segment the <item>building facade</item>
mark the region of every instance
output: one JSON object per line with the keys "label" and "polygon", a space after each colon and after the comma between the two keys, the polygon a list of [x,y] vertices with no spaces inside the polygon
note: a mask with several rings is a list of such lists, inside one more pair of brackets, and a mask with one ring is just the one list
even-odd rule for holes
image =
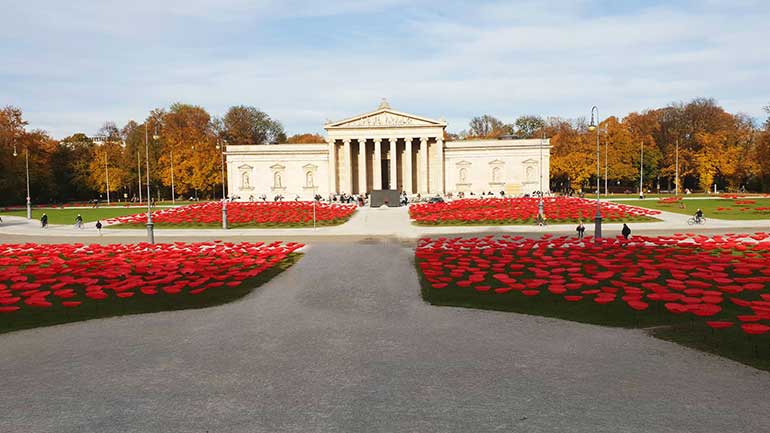
{"label": "building facade", "polygon": [[318,194],[324,197],[334,193],[360,194],[381,189],[395,189],[409,194],[436,195],[506,191],[510,196],[548,190],[550,147],[549,139],[513,139],[444,141],[447,122],[396,111],[384,99],[376,111],[323,125],[327,134],[327,143],[260,145],[248,146],[227,144],[228,196],[244,200],[265,195],[271,199],[278,194],[290,199],[298,196],[308,199]]}

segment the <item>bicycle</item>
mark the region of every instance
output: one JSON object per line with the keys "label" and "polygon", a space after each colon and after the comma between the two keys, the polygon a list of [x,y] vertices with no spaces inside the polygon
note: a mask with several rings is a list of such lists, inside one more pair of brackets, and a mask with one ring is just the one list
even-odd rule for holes
{"label": "bicycle", "polygon": [[692,217],[687,220],[688,225],[706,224],[706,218],[704,217],[698,218]]}

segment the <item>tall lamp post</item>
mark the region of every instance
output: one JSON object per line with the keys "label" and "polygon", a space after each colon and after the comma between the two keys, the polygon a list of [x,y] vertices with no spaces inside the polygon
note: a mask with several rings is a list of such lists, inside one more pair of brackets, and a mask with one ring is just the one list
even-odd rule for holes
{"label": "tall lamp post", "polygon": [[606,140],[605,138],[605,157],[604,186],[605,198],[609,197],[608,196],[608,151],[609,137],[609,133],[608,129],[609,125],[605,127]]}
{"label": "tall lamp post", "polygon": [[[26,196],[27,218],[29,221],[32,215],[31,208],[30,182],[29,169],[29,154],[28,145],[25,145],[25,159],[26,181],[26,188],[27,192]],[[14,134],[13,155],[14,157],[18,156],[16,145],[15,135]]]}
{"label": "tall lamp post", "polygon": [[675,181],[675,189],[676,193],[675,194],[677,198],[679,194],[679,141],[677,138],[676,143],[676,151],[675,162],[676,166]]}
{"label": "tall lamp post", "polygon": [[139,203],[143,202],[142,201],[142,192],[141,175],[140,154],[139,150],[137,145],[137,165],[138,179]]}
{"label": "tall lamp post", "polygon": [[105,158],[105,172],[106,186],[107,204],[110,205],[110,188],[109,181],[108,160],[108,153],[107,144],[106,140],[104,144]]}
{"label": "tall lamp post", "polygon": [[[151,199],[150,182],[149,161],[148,128],[146,121],[145,123],[145,140],[146,162],[146,179],[148,207],[147,214],[147,224],[146,222],[149,243],[154,244],[154,225],[152,221],[151,210]],[[157,124],[155,127],[155,132],[153,136],[153,140],[158,140]]]}
{"label": "tall lamp post", "polygon": [[543,127],[541,140],[540,145],[540,154],[539,171],[540,183],[539,187],[540,197],[538,204],[538,213],[541,221],[544,221],[544,213],[543,190],[543,147],[545,143],[546,138],[545,128]]}
{"label": "tall lamp post", "polygon": [[596,187],[597,196],[596,203],[595,228],[595,239],[599,240],[602,236],[601,230],[602,226],[602,217],[600,207],[600,149],[599,126],[599,114],[597,106],[593,106],[591,110],[591,121],[588,127],[589,131],[596,131],[596,156],[597,154]]}
{"label": "tall lamp post", "polygon": [[227,212],[227,201],[225,179],[225,171],[224,156],[225,150],[222,143],[226,144],[226,140],[218,139],[216,147],[220,154],[221,160],[221,170],[222,192],[222,229],[228,229]]}
{"label": "tall lamp post", "polygon": [[644,198],[644,140],[641,144],[642,151],[642,155],[639,159],[639,198]]}
{"label": "tall lamp post", "polygon": [[172,204],[175,204],[175,188],[174,167],[174,162],[173,149],[170,149],[171,172],[171,188],[172,200]]}

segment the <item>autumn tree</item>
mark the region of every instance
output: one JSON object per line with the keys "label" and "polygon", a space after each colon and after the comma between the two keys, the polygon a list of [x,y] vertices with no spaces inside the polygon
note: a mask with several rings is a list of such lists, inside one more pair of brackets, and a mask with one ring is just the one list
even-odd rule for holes
{"label": "autumn tree", "polygon": [[91,187],[100,193],[100,198],[107,198],[111,196],[112,200],[117,201],[122,198],[122,193],[127,194],[127,188],[130,181],[130,172],[125,160],[125,154],[120,131],[114,122],[105,122],[97,134],[98,140],[92,148],[92,156],[88,165],[88,180]]}
{"label": "autumn tree", "polygon": [[270,116],[254,107],[253,106],[231,106],[223,118],[223,136],[229,144],[236,145],[253,145],[277,143],[281,143],[286,141],[286,135],[280,122],[270,118]]}
{"label": "autumn tree", "polygon": [[577,191],[582,189],[595,173],[595,141],[590,139],[594,135],[589,135],[584,121],[579,121],[574,125],[568,121],[561,119],[550,119],[545,132],[550,138],[552,148],[550,162],[551,183],[556,190],[567,191],[571,189]]}
{"label": "autumn tree", "polygon": [[309,133],[305,133],[303,134],[295,134],[288,138],[286,142],[290,144],[306,144],[321,143],[325,143],[325,138],[319,134]]}
{"label": "autumn tree", "polygon": [[163,185],[171,188],[172,182],[172,164],[173,168],[175,194],[196,195],[200,191],[213,191],[214,185],[218,183],[220,164],[219,152],[216,148],[216,138],[211,125],[211,117],[202,107],[186,104],[176,103],[171,106],[168,112],[162,115],[159,134],[162,152],[158,160],[158,165]]}

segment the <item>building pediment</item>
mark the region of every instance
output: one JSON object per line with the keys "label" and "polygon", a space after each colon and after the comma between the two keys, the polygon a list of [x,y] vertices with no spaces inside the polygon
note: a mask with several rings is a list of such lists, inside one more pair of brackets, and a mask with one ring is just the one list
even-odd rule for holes
{"label": "building pediment", "polygon": [[271,164],[270,168],[275,171],[276,170],[281,170],[285,169],[285,166],[279,163],[276,163],[272,165]]}
{"label": "building pediment", "polygon": [[527,165],[538,164],[538,161],[533,159],[529,159],[522,161],[522,165],[523,164]]}
{"label": "building pediment", "polygon": [[325,130],[336,129],[359,128],[379,128],[422,127],[446,127],[445,121],[431,119],[394,110],[384,101],[377,110],[367,113],[349,118],[336,122],[330,122],[325,125]]}

